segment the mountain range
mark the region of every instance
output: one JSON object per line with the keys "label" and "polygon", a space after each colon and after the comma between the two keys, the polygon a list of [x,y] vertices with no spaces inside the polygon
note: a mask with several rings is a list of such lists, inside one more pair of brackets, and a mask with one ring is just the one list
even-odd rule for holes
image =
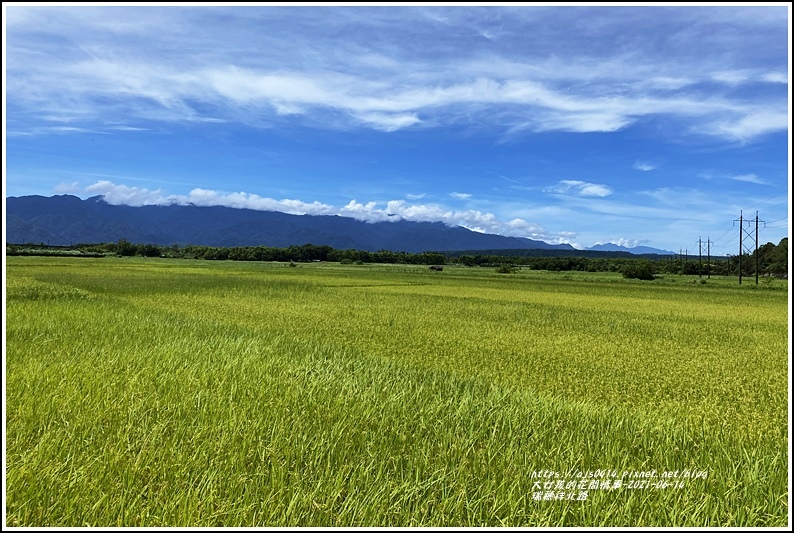
{"label": "mountain range", "polygon": [[440,222],[395,221],[370,223],[339,216],[292,215],[280,212],[233,208],[220,206],[168,205],[127,206],[109,204],[99,195],[84,200],[72,195],[6,197],[6,242],[14,244],[37,243],[56,245],[114,242],[124,239],[134,243],[163,245],[252,246],[284,247],[307,244],[331,246],[336,249],[385,250],[418,253],[425,251],[448,251],[466,249],[543,249],[576,250],[568,244],[554,245],[537,240],[480,233],[461,227],[452,227]]}
{"label": "mountain range", "polygon": [[[366,222],[339,216],[292,215],[280,212],[233,208],[221,206],[167,205],[130,206],[109,204],[99,195],[84,200],[72,195],[6,197],[6,242],[14,244],[37,243],[60,246],[82,243],[118,242],[122,238],[134,243],[163,245],[252,246],[285,247],[304,244],[327,245],[337,249],[354,249],[370,251],[386,250],[419,253],[425,251],[492,250],[555,250],[575,252],[575,248],[568,244],[553,245],[539,240],[480,233],[459,226],[453,227],[440,222],[416,222],[410,221]],[[609,243],[595,245],[587,250],[606,252],[625,252],[636,254],[675,255],[673,252],[642,246],[631,248]]]}

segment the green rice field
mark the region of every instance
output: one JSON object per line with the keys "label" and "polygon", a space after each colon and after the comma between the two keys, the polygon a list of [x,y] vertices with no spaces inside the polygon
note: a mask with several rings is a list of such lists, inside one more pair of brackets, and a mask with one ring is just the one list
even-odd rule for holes
{"label": "green rice field", "polygon": [[621,274],[529,271],[501,275],[492,268],[449,267],[434,273],[424,266],[256,263],[129,258],[6,257],[6,524],[10,526],[238,526],[735,526],[785,526],[789,523],[788,282],[761,282],[670,276],[651,282],[622,279]]}

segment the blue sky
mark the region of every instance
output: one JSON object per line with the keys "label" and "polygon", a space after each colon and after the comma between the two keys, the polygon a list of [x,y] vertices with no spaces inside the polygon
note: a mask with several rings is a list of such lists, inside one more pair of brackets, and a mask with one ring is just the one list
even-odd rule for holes
{"label": "blue sky", "polygon": [[187,202],[313,214],[337,214],[369,221],[394,220],[440,221],[486,232],[586,247],[607,242],[693,252],[699,238],[712,240],[712,253],[731,254],[738,250],[738,213],[767,221],[759,241],[776,243],[789,233],[790,5],[760,6],[463,6],[133,6],[77,7],[25,6],[5,3],[5,147],[4,196],[72,194],[85,198],[102,194],[108,202],[135,205]]}

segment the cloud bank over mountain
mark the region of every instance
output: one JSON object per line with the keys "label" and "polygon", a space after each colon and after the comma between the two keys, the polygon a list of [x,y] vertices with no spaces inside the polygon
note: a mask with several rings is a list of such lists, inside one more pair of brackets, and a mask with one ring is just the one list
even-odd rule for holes
{"label": "cloud bank over mountain", "polygon": [[437,204],[419,204],[400,199],[383,202],[373,202],[362,203],[352,200],[342,207],[316,202],[306,202],[295,199],[275,199],[244,192],[226,193],[198,188],[192,190],[186,195],[165,194],[161,189],[150,190],[146,188],[118,185],[105,179],[84,188],[85,192],[102,196],[105,201],[112,205],[140,206],[149,205],[178,205],[217,206],[264,211],[274,211],[298,215],[337,215],[367,222],[395,222],[401,220],[419,222],[441,222],[450,226],[460,226],[476,232],[515,237],[523,237],[548,242],[552,244],[567,244],[570,234],[554,235],[547,232],[541,227],[518,218],[507,221],[499,220],[494,214],[475,210],[456,210]]}

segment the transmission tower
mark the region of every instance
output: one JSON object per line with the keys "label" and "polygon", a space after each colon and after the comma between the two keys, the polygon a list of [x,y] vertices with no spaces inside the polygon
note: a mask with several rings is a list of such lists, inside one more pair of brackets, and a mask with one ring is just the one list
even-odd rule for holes
{"label": "transmission tower", "polygon": [[[758,245],[758,235],[759,223],[763,223],[765,228],[765,221],[760,221],[758,217],[758,211],[756,214],[754,224],[755,229],[754,234],[752,230],[753,226],[753,220],[744,219],[742,210],[740,212],[740,218],[738,219],[739,227],[739,254],[738,258],[739,264],[739,284],[742,285],[742,255],[745,253],[749,254],[754,252],[755,258],[755,278],[756,286],[758,283],[759,268]],[[749,246],[745,243],[744,238],[751,240],[752,244]]]}
{"label": "transmission tower", "polygon": [[[702,278],[702,244],[703,246],[702,238],[699,238],[697,242],[699,247],[699,255],[698,253],[699,260],[698,269],[699,277]],[[707,276],[710,280],[710,261],[711,263],[710,254],[710,244],[714,244],[713,243],[708,236],[707,239]]]}

